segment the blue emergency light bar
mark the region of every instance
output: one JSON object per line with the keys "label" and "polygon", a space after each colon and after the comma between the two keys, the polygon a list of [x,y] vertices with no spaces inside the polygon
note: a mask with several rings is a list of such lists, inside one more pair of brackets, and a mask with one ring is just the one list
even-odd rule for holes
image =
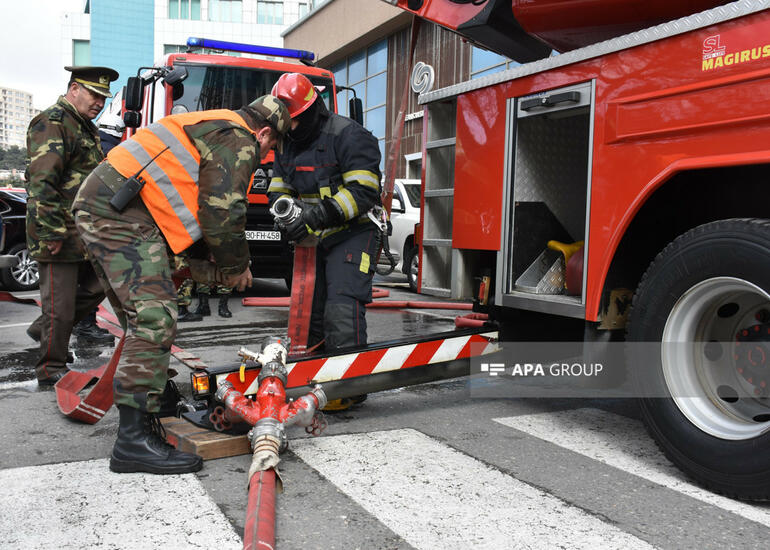
{"label": "blue emergency light bar", "polygon": [[205,48],[216,50],[230,51],[255,54],[282,57],[289,57],[312,62],[314,59],[314,53],[309,51],[265,46],[238,43],[194,37],[187,38],[187,46]]}

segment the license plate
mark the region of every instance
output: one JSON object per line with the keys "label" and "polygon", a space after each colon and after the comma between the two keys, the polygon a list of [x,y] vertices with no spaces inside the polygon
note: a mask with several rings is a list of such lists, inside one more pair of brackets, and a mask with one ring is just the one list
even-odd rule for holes
{"label": "license plate", "polygon": [[281,235],[279,231],[247,231],[245,232],[247,240],[277,241],[281,241]]}

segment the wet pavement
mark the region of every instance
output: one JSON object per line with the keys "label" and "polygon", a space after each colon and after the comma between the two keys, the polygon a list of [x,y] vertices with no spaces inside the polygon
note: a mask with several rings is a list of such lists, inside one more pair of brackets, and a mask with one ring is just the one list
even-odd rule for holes
{"label": "wet pavement", "polygon": [[[220,318],[217,313],[218,297],[213,295],[210,300],[211,315],[198,322],[179,323],[175,345],[197,356],[209,366],[226,366],[238,363],[237,352],[242,345],[255,350],[266,338],[273,336],[286,337],[289,311],[287,307],[263,307],[243,306],[241,302],[244,297],[287,297],[289,293],[283,280],[256,280],[254,286],[243,293],[235,293],[227,303],[233,314],[231,318]],[[38,344],[26,335],[26,329],[39,313],[38,306],[0,301],[0,389],[23,388],[33,391],[49,391],[48,389],[38,390],[34,374],[34,365],[38,356]],[[453,330],[455,317],[466,312],[454,311],[371,309],[367,312],[369,342],[374,343]],[[89,370],[100,366],[110,359],[115,345],[94,344],[86,339],[73,336],[69,345],[75,361],[67,366],[74,370]],[[381,300],[413,300],[417,296],[409,291],[404,276],[393,275],[388,277],[377,277],[374,285],[389,291],[391,295]],[[179,372],[176,382],[182,386],[188,385],[189,369],[172,357],[171,366]],[[37,293],[15,293],[20,297],[38,297]],[[102,305],[110,311],[109,303],[105,301]],[[198,305],[195,297],[191,309]],[[419,300],[431,299],[420,296]]]}
{"label": "wet pavement", "polygon": [[[735,502],[697,487],[672,467],[644,432],[635,401],[618,399],[477,399],[467,378],[369,394],[368,400],[341,413],[325,415],[329,426],[319,438],[310,437],[301,427],[288,427],[289,448],[279,463],[285,491],[276,498],[276,548],[313,550],[473,548],[722,548],[765,549],[770,531],[770,505]],[[119,422],[114,406],[95,426],[73,421],[60,414],[51,388],[39,389],[32,373],[38,346],[24,333],[39,311],[33,306],[0,301],[0,486],[0,547],[22,550],[105,548],[240,549],[247,501],[246,476],[251,460],[250,454],[206,461],[202,471],[177,477],[111,473],[107,464]],[[257,347],[265,336],[285,335],[289,309],[242,307],[242,296],[288,296],[282,280],[258,281],[252,291],[230,299],[231,319],[213,315],[200,322],[180,324],[177,345],[212,366],[236,365],[239,346]],[[367,313],[372,342],[451,330],[457,310],[377,310]],[[91,369],[107,361],[113,349],[72,338],[73,369]],[[378,285],[391,291],[390,299],[414,299],[402,281],[392,276]],[[189,395],[189,370],[173,358],[180,389]],[[510,380],[487,378],[481,382],[492,385],[511,384]]]}

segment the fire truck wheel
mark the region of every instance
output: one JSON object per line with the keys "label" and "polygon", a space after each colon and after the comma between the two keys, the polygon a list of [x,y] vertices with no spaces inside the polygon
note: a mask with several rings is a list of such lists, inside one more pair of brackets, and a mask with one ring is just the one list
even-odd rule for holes
{"label": "fire truck wheel", "polygon": [[638,392],[643,418],[649,432],[670,460],[688,474],[713,490],[746,500],[770,500],[770,314],[770,220],[748,219],[731,219],[709,223],[692,229],[669,244],[654,260],[643,277],[634,298],[627,331],[627,361]]}
{"label": "fire truck wheel", "polygon": [[418,283],[419,257],[418,246],[413,246],[404,259],[404,272],[407,276],[410,289],[413,293],[417,293]]}

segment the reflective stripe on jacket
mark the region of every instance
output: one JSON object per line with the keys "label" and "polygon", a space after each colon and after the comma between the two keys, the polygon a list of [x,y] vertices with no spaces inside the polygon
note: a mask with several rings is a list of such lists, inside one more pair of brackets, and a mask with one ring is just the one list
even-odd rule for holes
{"label": "reflective stripe on jacket", "polygon": [[128,178],[141,171],[140,176],[146,183],[140,192],[140,196],[174,253],[180,253],[203,236],[198,220],[198,182],[200,162],[200,153],[185,132],[184,127],[210,120],[227,120],[254,133],[241,116],[230,110],[211,110],[167,116],[139,131],[132,137],[110,151],[106,159],[124,177]]}

